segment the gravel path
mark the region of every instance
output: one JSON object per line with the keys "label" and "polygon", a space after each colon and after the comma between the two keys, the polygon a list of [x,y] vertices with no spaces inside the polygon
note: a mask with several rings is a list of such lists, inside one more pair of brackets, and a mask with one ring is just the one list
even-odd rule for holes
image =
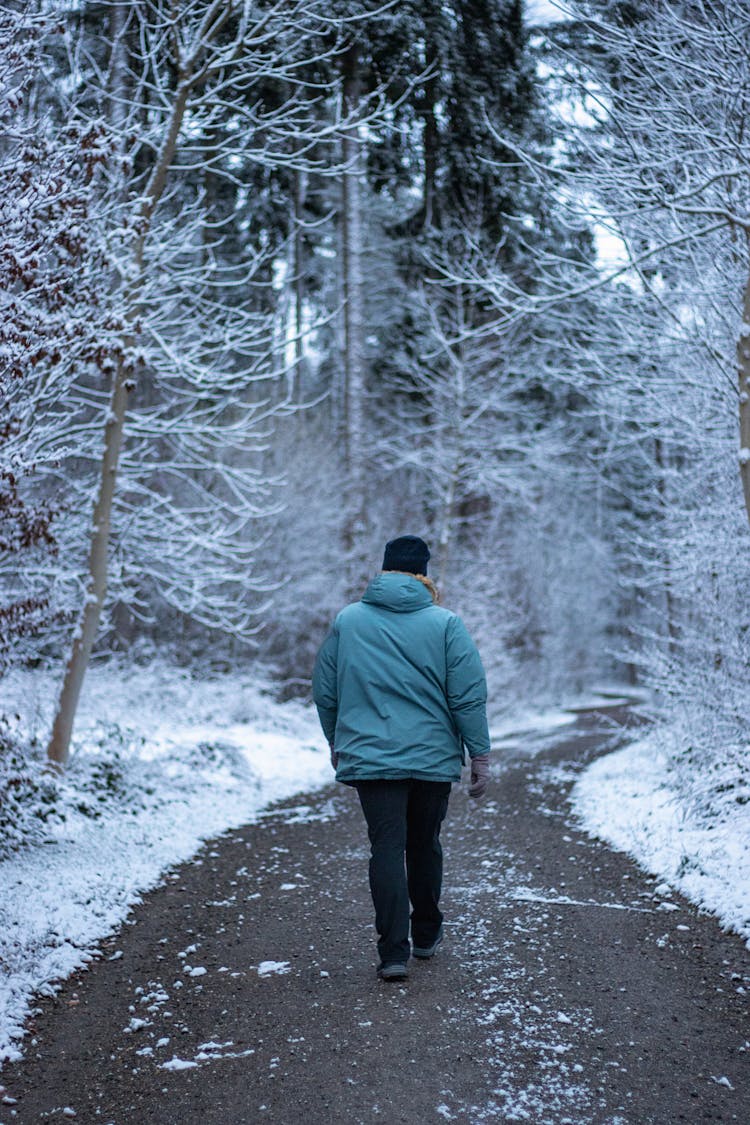
{"label": "gravel path", "polygon": [[743,943],[638,870],[629,860],[580,833],[571,821],[566,796],[577,771],[612,739],[599,715],[589,715],[545,744],[522,740],[495,762],[491,795],[478,807],[455,789],[444,832],[447,940],[433,962],[413,963],[408,984],[382,984],[375,979],[376,957],[366,874],[366,837],[355,793],[341,786],[278,805],[257,823],[212,842],[134,909],[129,924],[102,948],[102,959],[41,1005],[25,1061],[5,1067],[1,1080],[17,1104],[0,1105],[1,1124],[72,1119],[92,1125],[236,1125],[318,1123],[530,1122],[534,1125],[670,1125],[674,1122],[750,1122],[750,1049],[746,999],[750,961]]}

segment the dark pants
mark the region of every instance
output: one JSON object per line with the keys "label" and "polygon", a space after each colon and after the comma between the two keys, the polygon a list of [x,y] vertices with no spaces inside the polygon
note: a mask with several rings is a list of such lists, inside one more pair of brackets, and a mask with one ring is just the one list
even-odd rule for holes
{"label": "dark pants", "polygon": [[408,780],[357,781],[357,789],[367,824],[371,848],[369,874],[381,964],[405,963],[410,955],[409,932],[409,905],[411,901],[411,933],[413,943],[419,947],[429,946],[436,940],[443,918],[438,906],[442,882],[442,850],[439,839],[441,825],[446,815],[451,786],[449,782]]}

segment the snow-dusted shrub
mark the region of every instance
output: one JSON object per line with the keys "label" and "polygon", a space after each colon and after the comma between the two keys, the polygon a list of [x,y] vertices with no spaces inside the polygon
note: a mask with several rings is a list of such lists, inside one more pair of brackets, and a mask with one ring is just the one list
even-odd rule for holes
{"label": "snow-dusted shrub", "polygon": [[0,861],[24,845],[39,843],[48,835],[50,822],[60,819],[58,778],[44,771],[43,758],[35,746],[25,745],[13,735],[7,722],[0,718]]}
{"label": "snow-dusted shrub", "polygon": [[115,724],[102,724],[85,753],[74,754],[65,775],[51,772],[36,739],[25,741],[16,734],[5,719],[0,724],[0,861],[24,846],[39,844],[52,837],[55,827],[76,814],[95,819],[115,809],[134,811],[146,808],[156,790],[151,768],[137,757],[144,740]]}
{"label": "snow-dusted shrub", "polygon": [[133,766],[137,763],[144,739],[116,723],[100,723],[92,743],[86,747],[86,752],[73,754],[62,787],[65,803],[86,816],[97,818],[115,806],[126,807],[143,807],[144,799],[155,791]]}

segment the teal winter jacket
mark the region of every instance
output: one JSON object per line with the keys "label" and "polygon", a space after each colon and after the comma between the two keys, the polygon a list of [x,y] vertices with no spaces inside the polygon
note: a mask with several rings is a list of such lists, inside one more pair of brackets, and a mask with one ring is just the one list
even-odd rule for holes
{"label": "teal winter jacket", "polygon": [[434,604],[430,593],[416,577],[398,572],[383,572],[371,581],[361,601],[347,606],[339,613],[318,654],[313,675],[313,695],[325,735],[338,754],[337,780],[350,783],[360,780],[417,778],[438,781],[459,780],[464,746],[471,757],[490,752],[486,708],[486,682],[480,656],[460,617]]}

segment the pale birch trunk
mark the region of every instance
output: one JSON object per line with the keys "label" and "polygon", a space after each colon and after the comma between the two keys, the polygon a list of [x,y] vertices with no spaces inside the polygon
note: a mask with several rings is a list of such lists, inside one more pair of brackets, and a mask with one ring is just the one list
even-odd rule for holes
{"label": "pale birch trunk", "polygon": [[112,45],[110,68],[110,118],[113,129],[117,136],[121,154],[125,141],[125,128],[127,117],[127,102],[130,84],[128,80],[126,38],[126,14],[123,5],[115,3],[109,12],[109,32]]}
{"label": "pale birch trunk", "polygon": [[438,580],[441,590],[445,592],[448,579],[450,553],[454,538],[458,486],[463,464],[466,400],[464,344],[461,337],[465,327],[465,313],[462,287],[458,286],[456,292],[456,334],[459,341],[454,354],[448,358],[453,367],[452,377],[453,383],[453,422],[447,435],[452,452],[443,498],[441,525],[438,541],[438,559],[437,564]]}
{"label": "pale birch trunk", "polygon": [[742,323],[737,348],[739,388],[739,412],[740,446],[739,458],[741,478],[746,511],[750,521],[750,280],[749,278],[744,293]]}
{"label": "pale birch trunk", "polygon": [[123,433],[129,386],[129,379],[123,358],[119,356],[105,428],[105,436],[99,487],[94,510],[91,541],[88,560],[88,579],[85,601],[80,621],[76,629],[53,724],[48,750],[49,761],[62,768],[67,761],[74,720],[81,689],[96,635],[106,592],[107,578],[107,560],[112,504]]}
{"label": "pale birch trunk", "polygon": [[[668,535],[665,535],[664,558],[664,572],[665,609],[667,620],[667,630],[669,651],[672,656],[676,655],[678,637],[675,612],[670,541]],[[669,509],[662,441],[656,437],[654,444],[654,458],[658,471],[657,487],[660,500],[662,513],[666,513]]]}
{"label": "pale birch trunk", "polygon": [[306,196],[307,177],[304,171],[297,169],[294,174],[294,219],[295,223],[294,242],[294,357],[295,355],[293,378],[296,382],[297,394],[300,400],[303,396],[302,381],[304,356],[303,351],[304,285],[305,260],[304,241],[302,219]]}
{"label": "pale birch trunk", "polygon": [[423,114],[423,197],[424,227],[428,229],[439,222],[439,217],[436,213],[436,188],[439,136],[436,112],[439,97],[438,60],[438,51],[434,42],[428,41],[426,52],[426,64],[431,76],[424,83],[422,96],[424,104]]}
{"label": "pale birch trunk", "polygon": [[[125,331],[121,353],[118,357],[109,406],[105,422],[104,444],[99,485],[95,503],[84,606],[74,637],[56,710],[47,754],[50,762],[60,768],[67,762],[73,726],[85,674],[96,637],[107,588],[108,554],[112,507],[129,394],[133,384],[133,373],[128,364],[128,353],[132,350],[134,339],[132,328]],[[125,302],[127,324],[133,325],[137,319],[144,247],[154,211],[163,192],[175,150],[191,87],[189,75],[184,75],[177,89],[173,108],[162,148],[152,172],[141,207],[131,257],[134,279],[130,284]]]}
{"label": "pale birch trunk", "polygon": [[450,552],[452,544],[454,531],[456,496],[459,467],[457,458],[453,465],[444,491],[441,526],[438,542],[437,575],[436,579],[441,591],[445,593],[449,568]]}
{"label": "pale birch trunk", "polygon": [[359,582],[363,562],[362,542],[366,518],[364,499],[364,431],[365,369],[364,340],[365,328],[363,303],[362,258],[363,249],[362,204],[363,153],[358,114],[361,92],[357,46],[351,46],[345,54],[342,63],[344,113],[351,123],[344,132],[342,140],[342,229],[343,333],[345,460],[348,487],[345,545],[351,560],[353,583]]}

